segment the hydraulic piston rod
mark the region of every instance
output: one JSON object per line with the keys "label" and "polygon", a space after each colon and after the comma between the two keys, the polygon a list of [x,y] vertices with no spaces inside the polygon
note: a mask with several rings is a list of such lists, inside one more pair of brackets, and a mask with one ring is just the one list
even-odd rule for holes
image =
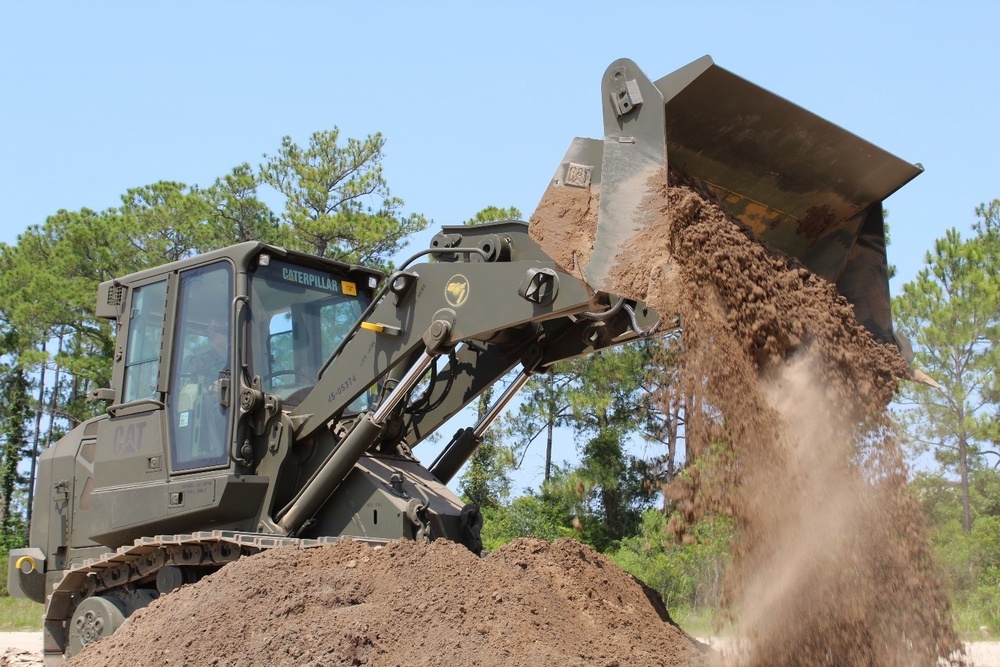
{"label": "hydraulic piston rod", "polygon": [[475,426],[459,430],[433,463],[429,470],[442,484],[447,484],[458,472],[479,446],[485,433],[531,376],[527,371],[522,371],[511,384],[493,404]]}
{"label": "hydraulic piston rod", "polygon": [[296,498],[282,513],[278,525],[287,535],[295,535],[302,527],[329,499],[357,462],[382,433],[386,421],[393,411],[407,395],[436,357],[425,350],[414,364],[374,412],[363,415],[345,438],[306,484]]}
{"label": "hydraulic piston rod", "polygon": [[437,357],[424,350],[419,358],[379,406],[372,415],[372,422],[379,426],[383,426],[385,422],[402,400],[406,398],[412,388]]}

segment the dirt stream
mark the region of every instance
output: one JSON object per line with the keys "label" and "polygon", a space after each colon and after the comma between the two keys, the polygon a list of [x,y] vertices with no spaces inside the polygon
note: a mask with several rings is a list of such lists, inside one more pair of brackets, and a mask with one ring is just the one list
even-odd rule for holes
{"label": "dirt stream", "polygon": [[[718,206],[712,193],[693,179],[671,173],[671,183],[648,202],[660,221],[623,252],[612,275],[616,293],[645,300],[662,314],[682,322],[682,391],[688,396],[686,442],[695,465],[664,491],[681,508],[683,519],[671,525],[678,537],[697,519],[727,514],[737,526],[737,543],[725,580],[725,607],[736,629],[735,655],[717,656],[673,626],[660,599],[600,554],[574,541],[518,540],[482,559],[451,543],[397,543],[378,549],[350,542],[309,550],[274,550],[241,560],[138,611],[115,635],[83,650],[72,665],[485,665],[929,665],[962,660],[949,605],[930,557],[923,516],[906,487],[904,462],[884,410],[907,368],[894,348],[876,343],[855,321],[851,307],[826,283],[793,261],[764,248]],[[548,190],[531,221],[531,233],[559,264],[573,272],[586,264],[593,242],[598,201],[585,191],[565,187]]]}
{"label": "dirt stream", "polygon": [[[657,187],[645,205],[659,212],[656,224],[640,233],[614,263],[611,279],[615,293],[645,300],[664,316],[680,316],[682,357],[679,390],[686,399],[686,443],[693,466],[664,490],[683,513],[671,526],[679,537],[697,519],[722,515],[732,517],[738,533],[724,585],[724,608],[737,629],[739,653],[726,662],[747,665],[928,665],[963,661],[939,573],[931,560],[924,516],[907,487],[905,462],[885,409],[909,369],[894,347],[877,343],[855,320],[852,307],[827,283],[795,261],[756,242],[751,232],[723,211],[711,189],[689,176],[671,171],[669,188]],[[594,232],[570,233],[571,227],[595,228],[598,197],[580,189],[550,188],[532,221],[532,234],[546,251],[570,271],[586,267]]]}

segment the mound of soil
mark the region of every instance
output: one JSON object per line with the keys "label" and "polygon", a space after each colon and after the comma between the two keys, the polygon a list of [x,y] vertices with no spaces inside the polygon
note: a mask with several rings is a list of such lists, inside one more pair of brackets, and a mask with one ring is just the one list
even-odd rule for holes
{"label": "mound of soil", "polygon": [[0,649],[0,667],[37,667],[42,664],[41,653],[13,648]]}
{"label": "mound of soil", "polygon": [[349,541],[311,549],[274,549],[235,562],[195,584],[185,586],[134,614],[115,634],[86,648],[69,663],[75,667],[101,667],[118,664],[163,665],[482,665],[666,666],[708,664],[707,648],[684,634],[670,619],[660,599],[602,555],[573,540],[550,542],[522,538],[482,559],[452,542],[395,542],[379,549]]}

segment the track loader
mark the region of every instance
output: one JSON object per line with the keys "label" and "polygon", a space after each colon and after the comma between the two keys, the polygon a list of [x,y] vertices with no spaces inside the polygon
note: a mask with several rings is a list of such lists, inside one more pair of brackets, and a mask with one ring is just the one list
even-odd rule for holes
{"label": "track loader", "polygon": [[[390,275],[251,241],[105,282],[98,287],[97,314],[117,322],[112,386],[92,395],[108,404],[104,413],[77,427],[41,455],[29,547],[10,552],[9,585],[13,594],[44,602],[44,649],[47,664],[55,664],[115,630],[134,611],[246,554],[284,546],[307,547],[345,538],[369,541],[449,539],[480,552],[480,510],[456,497],[446,486],[475,451],[484,433],[528,379],[557,362],[637,339],[656,329],[660,316],[641,302],[642,295],[615,293],[608,272],[627,265],[627,244],[656,221],[645,206],[651,191],[663,186],[668,164],[701,180],[766,243],[802,260],[813,272],[833,282],[854,305],[859,321],[880,341],[893,342],[881,202],[922,170],[736,76],[704,57],[654,83],[629,59],[613,62],[601,81],[604,139],[575,139],[548,189],[580,188],[601,195],[593,252],[580,272],[558,265],[533,241],[524,222],[444,227],[429,246]],[[516,377],[477,424],[459,430],[427,466],[413,454],[421,443],[485,390],[516,369]]]}

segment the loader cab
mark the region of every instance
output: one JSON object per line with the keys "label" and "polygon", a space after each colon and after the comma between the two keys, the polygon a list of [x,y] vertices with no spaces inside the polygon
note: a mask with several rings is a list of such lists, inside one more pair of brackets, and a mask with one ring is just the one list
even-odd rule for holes
{"label": "loader cab", "polygon": [[[234,443],[262,437],[240,418],[240,387],[256,385],[288,407],[296,405],[315,386],[320,367],[353,327],[373,297],[381,273],[257,243],[245,243],[102,283],[98,296],[98,314],[118,321],[112,388],[98,391],[98,397],[110,401],[106,416],[95,421],[96,447],[76,501],[80,522],[74,526],[75,541],[117,546],[142,536],[200,529],[254,529],[266,480],[256,485],[246,476],[253,471],[235,460]],[[365,410],[369,401],[364,395],[350,409]]]}
{"label": "loader cab", "polygon": [[[324,363],[361,317],[382,277],[379,272],[250,242],[102,284],[98,300],[98,314],[117,319],[119,328],[114,380],[116,386],[111,413],[147,412],[162,406],[169,445],[165,455],[167,469],[172,473],[229,466],[228,445],[234,439],[236,389],[259,378],[261,391],[276,396],[288,407],[296,406],[312,388]],[[368,407],[369,398],[365,394],[350,408],[360,412]]]}

